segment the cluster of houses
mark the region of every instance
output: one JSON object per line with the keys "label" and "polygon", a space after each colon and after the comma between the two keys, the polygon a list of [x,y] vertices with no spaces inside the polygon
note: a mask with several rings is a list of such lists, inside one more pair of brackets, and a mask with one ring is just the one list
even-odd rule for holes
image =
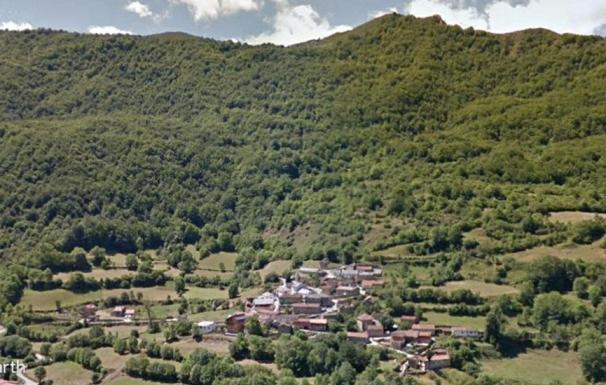
{"label": "cluster of houses", "polygon": [[[329,269],[327,261],[322,261],[319,268],[300,268],[289,281],[283,280],[279,286],[272,290],[246,300],[243,311],[232,314],[225,319],[223,329],[228,334],[244,333],[247,319],[254,317],[269,327],[281,333],[292,333],[295,329],[313,333],[329,332],[329,321],[335,318],[342,311],[350,307],[353,299],[365,296],[372,288],[384,286],[382,269],[369,264],[355,264]],[[401,328],[394,331],[386,330],[379,320],[369,314],[362,314],[356,317],[357,331],[346,332],[347,339],[358,344],[377,344],[406,353],[408,358],[400,369],[402,374],[421,373],[430,370],[438,370],[450,366],[450,356],[446,350],[431,348],[436,336],[447,335],[457,338],[482,338],[482,332],[471,328],[421,323],[418,317],[409,314],[400,318]],[[128,321],[134,318],[136,310],[117,305],[110,313],[111,317]],[[200,334],[210,334],[219,331],[221,325],[214,321],[201,321],[197,324]],[[88,304],[82,310],[82,317],[88,321],[100,319],[95,304]]]}
{"label": "cluster of houses", "polygon": [[95,304],[90,303],[81,308],[81,311],[80,311],[82,319],[87,322],[91,322],[103,320],[114,321],[118,320],[119,321],[129,322],[135,319],[136,312],[134,308],[130,308],[125,306],[116,306],[110,311],[108,315],[104,315],[100,312]]}

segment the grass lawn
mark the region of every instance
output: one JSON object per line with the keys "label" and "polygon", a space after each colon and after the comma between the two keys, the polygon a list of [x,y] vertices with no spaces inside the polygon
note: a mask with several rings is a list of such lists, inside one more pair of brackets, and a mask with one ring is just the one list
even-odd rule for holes
{"label": "grass lawn", "polygon": [[[90,382],[93,372],[82,368],[82,366],[70,361],[66,361],[45,366],[47,374],[46,379],[53,380],[55,384],[66,385],[80,385],[87,384]],[[26,371],[26,375],[31,378],[35,378],[33,375],[34,369]]]}
{"label": "grass lawn", "polygon": [[506,285],[499,285],[480,281],[468,280],[462,281],[455,281],[447,282],[443,288],[447,291],[452,291],[460,289],[468,289],[484,297],[492,297],[501,295],[506,294],[515,294],[520,293],[518,289],[514,287]]}
{"label": "grass lawn", "polygon": [[203,270],[220,271],[220,264],[223,263],[226,271],[233,271],[235,267],[235,262],[237,258],[238,254],[236,253],[220,252],[218,253],[209,255],[209,256],[201,260],[199,264],[199,268]]}
{"label": "grass lawn", "polygon": [[483,331],[485,328],[485,317],[481,316],[477,317],[461,316],[450,316],[447,312],[443,313],[439,312],[424,312],[423,317],[427,319],[427,323],[439,325],[464,326],[474,328]]}
{"label": "grass lawn", "polygon": [[606,213],[597,213],[577,211],[564,211],[560,212],[551,212],[549,216],[549,220],[554,223],[556,222],[569,223],[573,224],[579,222],[593,219],[596,215],[603,218],[606,218]]}
{"label": "grass lawn", "polygon": [[273,273],[282,274],[282,273],[291,269],[292,264],[290,260],[278,260],[268,263],[263,269],[259,270],[259,272],[263,280],[268,274]]}
{"label": "grass lawn", "polygon": [[190,299],[195,299],[193,298],[202,299],[228,299],[228,294],[227,290],[221,290],[217,288],[202,288],[194,286],[188,286],[187,291],[184,295],[185,298]]}
{"label": "grass lawn", "polygon": [[573,352],[564,352],[554,349],[549,351],[537,350],[531,350],[516,357],[511,359],[487,360],[482,363],[483,371],[507,379],[524,381],[534,385],[545,385],[555,380],[559,380],[566,385],[571,385],[576,383],[583,378],[580,366],[578,355]]}

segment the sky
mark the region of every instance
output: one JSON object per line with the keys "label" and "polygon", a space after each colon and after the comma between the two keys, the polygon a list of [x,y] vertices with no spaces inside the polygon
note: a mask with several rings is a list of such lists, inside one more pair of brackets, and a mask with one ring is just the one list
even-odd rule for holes
{"label": "sky", "polygon": [[255,44],[269,43],[288,45],[325,37],[338,32],[346,31],[383,14],[394,12],[422,17],[440,15],[447,23],[499,33],[511,32],[523,29],[542,27],[561,33],[596,34],[606,36],[606,0],[0,0],[0,29],[17,30],[41,28],[59,29],[84,33],[113,34],[118,33],[144,35],[176,31],[223,40],[229,39]]}

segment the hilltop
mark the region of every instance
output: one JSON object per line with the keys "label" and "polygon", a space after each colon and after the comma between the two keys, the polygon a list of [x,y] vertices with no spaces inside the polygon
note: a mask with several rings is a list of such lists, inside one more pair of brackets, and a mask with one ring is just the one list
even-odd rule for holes
{"label": "hilltop", "polygon": [[[460,234],[477,227],[486,228],[502,250],[515,250],[543,242],[547,233],[560,240],[563,235],[546,221],[545,213],[556,210],[606,211],[603,150],[605,142],[606,102],[604,93],[606,45],[603,38],[556,34],[540,30],[500,35],[445,25],[439,18],[420,19],[390,14],[351,31],[320,41],[287,48],[266,45],[256,47],[173,34],[146,37],[85,35],[48,31],[0,32],[1,87],[0,98],[0,206],[2,234],[0,241],[6,256],[32,255],[44,243],[63,251],[99,245],[119,252],[174,243],[199,243],[212,247],[222,236],[233,250],[252,246],[284,255],[362,257],[389,245],[412,243],[415,254],[460,248]],[[453,240],[433,248],[432,231],[451,233]],[[520,227],[523,220],[538,222],[539,236]],[[313,241],[314,250],[294,246],[301,238]]]}

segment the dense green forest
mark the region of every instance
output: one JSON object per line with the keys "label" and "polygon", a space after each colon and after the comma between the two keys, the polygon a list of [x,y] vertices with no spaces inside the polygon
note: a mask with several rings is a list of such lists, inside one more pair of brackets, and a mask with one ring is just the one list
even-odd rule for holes
{"label": "dense green forest", "polygon": [[[521,250],[539,244],[553,244],[574,236],[570,228],[548,222],[545,214],[552,210],[606,211],[606,64],[606,40],[598,37],[559,35],[539,29],[500,35],[445,25],[439,18],[420,19],[390,14],[347,33],[293,47],[251,46],[174,34],[145,37],[84,35],[44,30],[0,33],[0,250],[3,257],[25,261],[38,268],[50,255],[59,258],[77,247],[127,252],[180,244],[196,244],[202,251],[233,250],[268,254],[270,258],[323,258],[350,260],[393,245],[408,245],[408,252],[419,255],[477,247],[463,242],[462,233],[481,226],[496,243],[487,253]],[[373,221],[391,221],[391,230],[370,241],[366,235]],[[293,245],[304,228],[312,230],[313,245],[303,250]]]}
{"label": "dense green forest", "polygon": [[[0,259],[0,324],[0,359],[23,358],[39,376],[65,362],[83,367],[96,384],[117,368],[107,368],[108,349],[125,358],[118,374],[166,383],[211,384],[305,384],[313,375],[315,385],[416,384],[415,379],[398,375],[402,357],[387,349],[353,344],[344,333],[357,331],[357,315],[376,315],[387,333],[407,328],[400,317],[483,329],[483,342],[438,337],[436,344],[450,352],[453,373],[421,383],[482,385],[523,383],[499,376],[494,361],[509,365],[507,359],[531,357],[542,365],[545,353],[558,360],[538,375],[569,364],[577,381],[606,381],[606,262],[606,40],[601,37],[562,35],[539,29],[499,35],[447,25],[437,17],[421,19],[393,14],[376,19],[349,32],[290,47],[222,42],[175,33],[144,37],[87,35],[45,30],[0,33]],[[354,261],[372,262],[381,267],[383,288],[370,288],[327,324],[330,333],[317,338],[299,332],[278,337],[254,317],[246,322],[246,334],[231,339],[222,354],[196,348],[203,338],[195,322],[211,316],[218,321],[244,307],[246,298],[271,290],[305,261],[326,259],[337,265]],[[118,305],[134,307],[147,330],[119,336],[97,325],[85,333],[70,334],[83,327],[81,307],[94,304],[107,313]],[[277,366],[280,376],[266,368],[239,364],[243,359]],[[195,349],[184,354],[175,343],[191,338]],[[505,368],[525,381],[534,373]],[[53,361],[36,362],[34,348]]]}

